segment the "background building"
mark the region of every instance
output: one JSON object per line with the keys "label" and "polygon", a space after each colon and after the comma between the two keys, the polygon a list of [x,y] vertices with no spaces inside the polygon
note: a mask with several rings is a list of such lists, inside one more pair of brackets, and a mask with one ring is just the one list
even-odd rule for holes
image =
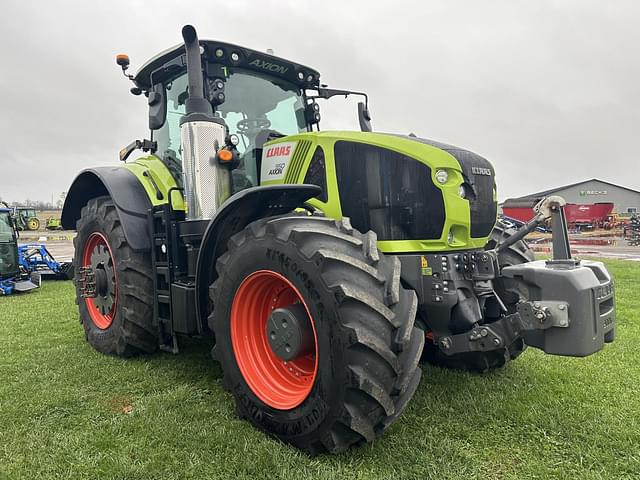
{"label": "background building", "polygon": [[584,181],[531,194],[520,197],[507,199],[502,205],[503,208],[528,205],[533,205],[542,198],[551,195],[561,195],[569,204],[594,204],[598,203],[609,202],[614,204],[613,212],[621,214],[625,214],[640,213],[640,191],[635,190],[598,179],[591,179]]}

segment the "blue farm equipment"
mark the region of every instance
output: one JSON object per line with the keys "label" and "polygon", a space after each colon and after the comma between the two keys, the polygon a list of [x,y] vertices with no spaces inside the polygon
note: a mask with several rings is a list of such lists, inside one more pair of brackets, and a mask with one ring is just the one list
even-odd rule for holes
{"label": "blue farm equipment", "polygon": [[17,242],[17,228],[12,217],[12,212],[9,208],[0,208],[0,295],[7,295],[18,292],[28,292],[40,286],[40,273],[26,269],[21,265]]}
{"label": "blue farm equipment", "polygon": [[25,270],[29,272],[36,272],[43,276],[44,279],[56,279],[65,280],[73,278],[74,270],[71,262],[57,262],[44,245],[40,244],[26,244],[18,246],[18,254],[20,266]]}

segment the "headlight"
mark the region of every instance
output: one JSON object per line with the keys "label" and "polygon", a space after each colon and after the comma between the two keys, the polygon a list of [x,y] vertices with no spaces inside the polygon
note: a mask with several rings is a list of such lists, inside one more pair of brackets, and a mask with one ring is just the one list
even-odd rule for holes
{"label": "headlight", "polygon": [[436,171],[435,176],[436,181],[441,184],[445,184],[448,180],[448,172],[445,170],[440,169]]}
{"label": "headlight", "polygon": [[461,184],[459,188],[459,196],[464,199],[466,198],[466,190],[463,184]]}
{"label": "headlight", "polygon": [[453,244],[455,240],[455,238],[452,230],[450,230],[448,234],[448,236],[447,240],[449,244]]}

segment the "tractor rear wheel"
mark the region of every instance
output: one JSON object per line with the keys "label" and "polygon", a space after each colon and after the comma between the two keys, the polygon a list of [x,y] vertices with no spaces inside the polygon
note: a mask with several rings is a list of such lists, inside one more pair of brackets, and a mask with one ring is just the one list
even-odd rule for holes
{"label": "tractor rear wheel", "polygon": [[[90,200],[83,209],[77,224],[77,235],[74,240],[75,251],[74,262],[76,269],[76,299],[87,340],[91,346],[102,353],[126,356],[156,351],[158,344],[157,331],[153,324],[153,289],[150,254],[133,251],[126,241],[116,208],[110,197],[103,196]],[[79,270],[82,266],[92,272],[95,284],[95,296],[84,298],[81,290]]]}
{"label": "tractor rear wheel", "polygon": [[422,332],[413,326],[418,302],[415,293],[400,285],[400,263],[396,257],[386,257],[378,251],[374,232],[363,234],[353,229],[346,217],[339,221],[323,217],[292,214],[255,221],[230,239],[227,252],[217,260],[218,277],[209,290],[214,307],[208,322],[217,337],[213,355],[222,365],[225,385],[235,397],[237,413],[260,429],[311,454],[342,452],[352,446],[373,440],[398,418],[417,388],[421,375],[418,364],[424,342]]}
{"label": "tractor rear wheel", "polygon": [[[427,331],[427,336],[423,356],[423,360],[440,367],[479,373],[483,373],[503,367],[510,361],[515,359],[526,349],[526,345],[521,337],[504,348],[486,352],[469,352],[452,355],[447,355],[442,352]],[[501,267],[522,264],[535,259],[535,255],[525,241],[521,240],[499,254],[499,262]],[[509,279],[499,278],[494,281],[494,287],[510,313],[514,313],[519,297],[514,286],[518,284],[510,285]],[[493,249],[500,243],[515,233],[515,229],[509,228],[498,220],[487,243],[485,250]]]}
{"label": "tractor rear wheel", "polygon": [[28,230],[34,231],[39,230],[40,226],[40,222],[38,218],[36,217],[32,217],[27,220],[27,226]]}

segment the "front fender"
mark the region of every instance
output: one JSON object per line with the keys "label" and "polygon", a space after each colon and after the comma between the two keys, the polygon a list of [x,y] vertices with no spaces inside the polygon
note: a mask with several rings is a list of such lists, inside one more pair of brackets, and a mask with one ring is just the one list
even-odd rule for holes
{"label": "front fender", "polygon": [[226,251],[228,242],[231,236],[245,228],[248,224],[258,219],[287,213],[301,206],[309,199],[321,193],[322,189],[316,185],[296,184],[275,185],[254,187],[243,190],[230,197],[221,207],[208,225],[202,240],[196,266],[196,308],[197,316],[203,326],[207,325],[208,290],[210,285],[216,278],[215,263],[218,257]]}
{"label": "front fender", "polygon": [[66,196],[61,218],[61,223],[64,229],[76,229],[76,221],[80,218],[82,209],[91,199],[105,195],[109,195],[117,208],[124,234],[131,248],[136,251],[145,251],[151,248],[148,223],[148,212],[151,207],[151,203],[145,190],[135,175],[127,169],[122,167],[97,167],[84,170],[75,178]]}

